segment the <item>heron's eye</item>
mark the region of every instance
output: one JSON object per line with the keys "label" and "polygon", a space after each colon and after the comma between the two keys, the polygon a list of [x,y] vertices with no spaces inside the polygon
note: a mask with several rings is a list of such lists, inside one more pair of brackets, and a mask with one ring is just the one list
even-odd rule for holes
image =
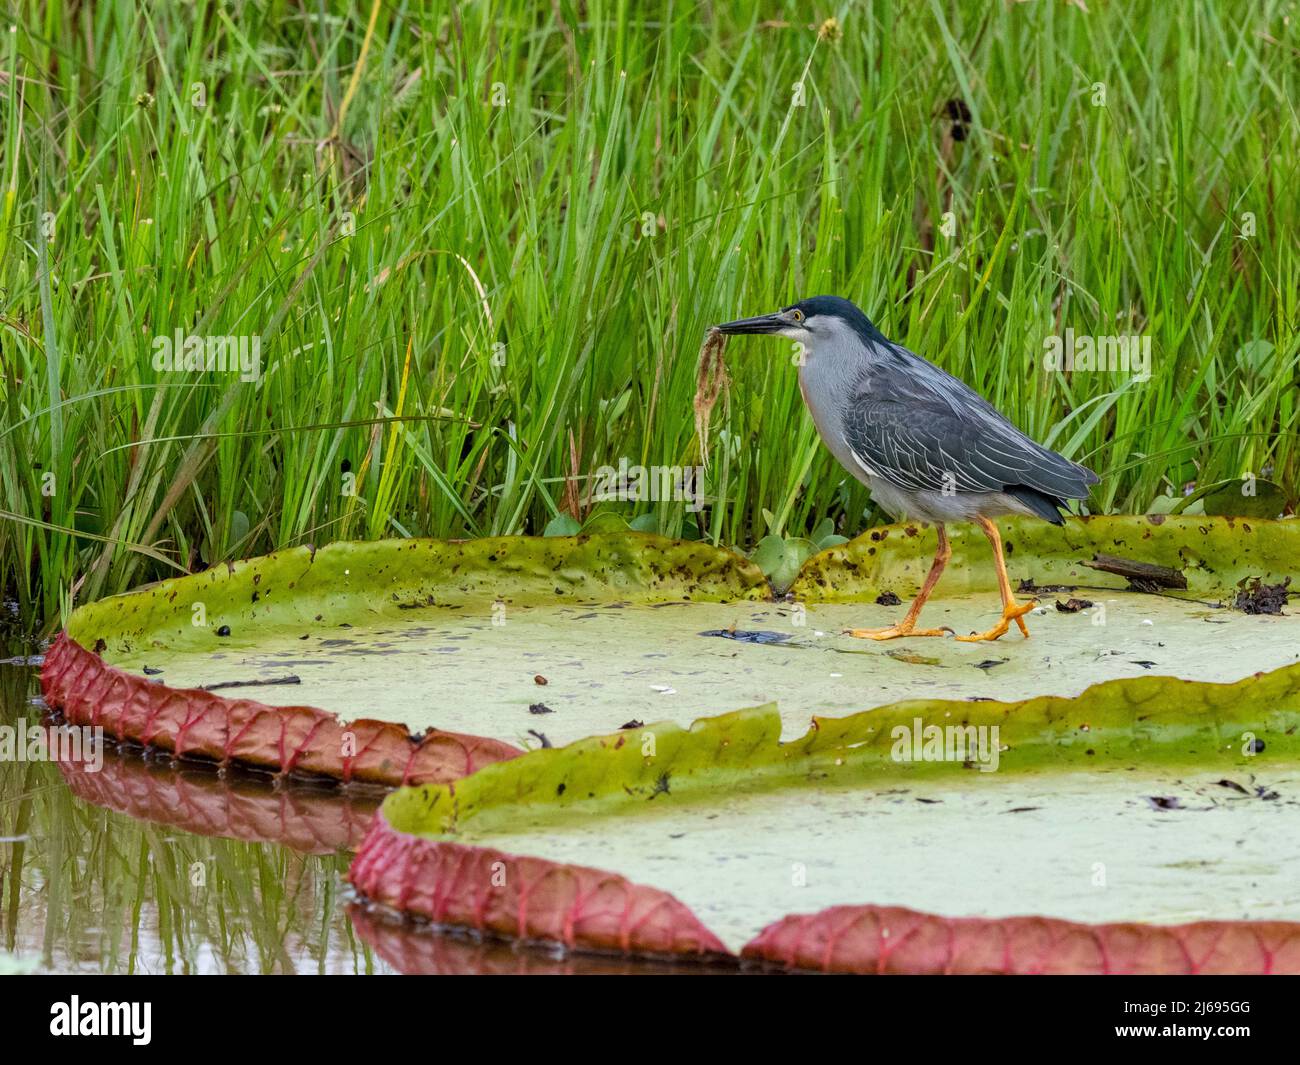
{"label": "heron's eye", "polygon": [[791,317],[795,323],[801,323],[804,319],[804,315],[802,311],[796,308],[791,311]]}

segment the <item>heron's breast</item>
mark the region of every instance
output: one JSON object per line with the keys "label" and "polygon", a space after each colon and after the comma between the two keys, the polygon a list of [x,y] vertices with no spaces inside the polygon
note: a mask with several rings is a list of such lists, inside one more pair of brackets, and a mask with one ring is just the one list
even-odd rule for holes
{"label": "heron's breast", "polygon": [[866,474],[855,461],[844,438],[843,415],[844,404],[850,392],[849,383],[822,360],[811,353],[799,370],[799,383],[801,394],[822,440],[837,459],[854,477],[865,482]]}

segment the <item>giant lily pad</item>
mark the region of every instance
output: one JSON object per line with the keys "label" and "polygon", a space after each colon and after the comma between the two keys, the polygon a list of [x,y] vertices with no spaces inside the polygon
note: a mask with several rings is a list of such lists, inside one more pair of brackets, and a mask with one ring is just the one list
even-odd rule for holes
{"label": "giant lily pad", "polygon": [[[1050,958],[1069,971],[1300,971],[1300,856],[1277,844],[1300,830],[1300,665],[1228,686],[1148,677],[1099,684],[1077,698],[1042,697],[1011,703],[912,701],[834,720],[818,719],[805,737],[782,744],[780,717],[768,706],[699,721],[690,729],[664,725],[590,739],[493,765],[456,784],[401,789],[387,798],[349,874],[360,892],[377,902],[447,924],[578,947],[705,955],[743,947],[749,957],[799,966],[865,971],[883,970],[880,916],[922,937],[916,972],[988,968],[988,939],[1013,946],[1000,957],[1005,971],[1030,971],[1043,965],[1045,940],[1073,944]],[[1221,947],[1168,960],[1178,947],[1206,946],[1216,935]],[[915,913],[917,908],[984,922],[961,924]],[[1263,911],[1275,921],[1238,924],[1234,920]],[[946,955],[934,941],[946,928],[953,937]],[[976,746],[953,745],[953,729]],[[1037,922],[1017,919],[1030,908]]]}
{"label": "giant lily pad", "polygon": [[[1013,633],[994,645],[938,639],[873,643],[842,636],[842,629],[895,621],[904,607],[876,604],[881,591],[909,598],[928,566],[934,533],[911,525],[878,530],[810,559],[796,583],[794,600],[773,601],[759,568],[729,551],[632,533],[451,543],[411,540],[292,550],[148,587],[79,608],[45,664],[46,698],[74,719],[184,755],[388,784],[450,780],[547,742],[556,746],[640,721],[688,722],[721,709],[777,700],[786,737],[801,736],[814,715],[840,715],[900,698],[1012,699],[1031,693],[1074,696],[1098,681],[1156,674],[1225,682],[1296,662],[1300,622],[1292,615],[1252,617],[1206,604],[1230,597],[1242,576],[1300,580],[1300,522],[1098,518],[1055,529],[1038,522],[1005,525],[1012,578],[1082,587],[1093,606],[1072,614],[1052,609],[1053,593],[1030,619],[1032,640]],[[979,535],[954,528],[954,557],[924,617],[962,632],[987,625],[999,610],[986,545]],[[1123,580],[1080,566],[1098,552],[1180,567],[1189,575],[1186,600],[1122,591]]]}
{"label": "giant lily pad", "polygon": [[[78,609],[41,670],[45,700],[77,723],[103,727],[118,739],[131,739],[181,755],[378,784],[453,779],[520,750],[496,739],[458,733],[419,719],[430,717],[428,678],[405,694],[406,705],[375,718],[353,716],[393,680],[390,642],[367,648],[347,636],[354,627],[381,637],[399,628],[405,638],[426,637],[434,630],[413,619],[417,611],[481,609],[494,621],[520,602],[613,596],[635,602],[746,599],[768,594],[762,571],[730,552],[653,536],[596,535],[567,538],[502,538],[464,543],[410,540],[297,549],[146,587]],[[323,665],[335,658],[369,669],[352,693],[308,673],[309,684],[250,692],[289,692],[274,706],[252,699],[231,698],[203,689],[215,683],[229,648],[272,647],[292,636],[296,666]],[[339,707],[344,715],[303,704],[305,690],[312,700]],[[460,692],[470,694],[468,675],[454,683]],[[205,679],[187,681],[183,662]],[[260,663],[239,658],[235,671]],[[315,633],[315,648],[301,646]]]}

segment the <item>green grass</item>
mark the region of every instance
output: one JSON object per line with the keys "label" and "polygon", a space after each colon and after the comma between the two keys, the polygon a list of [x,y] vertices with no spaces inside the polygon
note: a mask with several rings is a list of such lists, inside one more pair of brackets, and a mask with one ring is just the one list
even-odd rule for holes
{"label": "green grass", "polygon": [[[838,32],[820,37],[804,3],[720,4],[602,2],[384,3],[354,3],[344,17],[324,3],[15,3],[0,34],[0,489],[0,585],[33,618],[55,625],[61,608],[178,571],[296,543],[397,535],[471,536],[543,530],[575,497],[569,480],[617,463],[675,465],[697,462],[691,405],[698,347],[708,324],[826,291],[853,297],[887,333],[969,381],[1030,433],[1103,472],[1093,511],[1139,511],[1186,485],[1257,472],[1296,494],[1300,296],[1300,9],[1295,2],[1105,3],[840,3]],[[849,536],[879,516],[816,440],[786,351],[773,341],[732,342],[730,408],[716,410],[705,527],[679,503],[602,504],[645,527],[748,547],[770,531],[803,535],[828,517]],[[174,333],[262,336],[263,379],[154,371],[152,338]],[[1043,371],[1043,338],[1071,326],[1079,334],[1148,334],[1153,377]],[[946,145],[945,100],[962,97],[973,114],[966,139]]]}

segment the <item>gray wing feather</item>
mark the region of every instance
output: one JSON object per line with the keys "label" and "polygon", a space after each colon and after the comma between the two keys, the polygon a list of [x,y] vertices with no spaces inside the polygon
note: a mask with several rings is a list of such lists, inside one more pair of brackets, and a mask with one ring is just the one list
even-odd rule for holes
{"label": "gray wing feather", "polygon": [[874,358],[849,399],[842,422],[845,441],[866,468],[899,487],[915,491],[997,492],[1020,485],[1063,499],[1083,499],[1098,478],[1093,472],[1036,443],[1015,427],[1000,412],[962,382],[896,344],[887,349],[878,345]]}

